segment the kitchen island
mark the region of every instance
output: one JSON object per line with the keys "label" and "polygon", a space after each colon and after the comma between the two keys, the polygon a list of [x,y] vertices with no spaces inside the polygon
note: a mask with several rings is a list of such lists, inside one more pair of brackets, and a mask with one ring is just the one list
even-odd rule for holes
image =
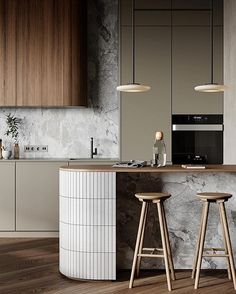
{"label": "kitchen island", "polygon": [[[209,191],[226,192],[236,195],[236,165],[208,165],[206,169],[196,170],[184,169],[179,166],[168,166],[161,168],[146,167],[142,168],[114,168],[110,165],[97,165],[81,166],[60,167],[60,272],[69,277],[81,279],[116,280],[116,268],[125,269],[131,267],[140,211],[140,202],[133,196],[137,192],[163,191],[171,193],[172,197],[166,202],[166,211],[175,267],[181,269],[191,268],[200,219],[201,207],[200,201],[195,197],[197,192]],[[208,245],[213,243],[217,247],[221,247],[221,232],[220,223],[216,209],[214,205],[210,212],[208,230],[206,241]],[[145,240],[148,246],[160,247],[160,239],[156,209],[154,207],[150,209]],[[233,248],[236,252],[236,200],[233,196],[226,205]],[[205,257],[203,263],[203,268],[226,268],[224,259],[212,259]],[[162,260],[144,259],[141,265],[145,268],[163,268]]]}

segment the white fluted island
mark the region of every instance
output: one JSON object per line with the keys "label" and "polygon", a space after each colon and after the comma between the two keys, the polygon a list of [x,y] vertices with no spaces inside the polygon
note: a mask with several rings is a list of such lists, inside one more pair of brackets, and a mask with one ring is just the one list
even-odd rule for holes
{"label": "white fluted island", "polygon": [[60,170],[60,271],[65,275],[72,278],[104,280],[114,280],[116,277],[116,179],[115,172],[84,172],[73,168],[73,170],[69,169]]}
{"label": "white fluted island", "polygon": [[[219,179],[231,181],[231,174],[236,175],[236,166],[216,165],[209,166],[204,170],[189,170],[183,169],[179,166],[169,166],[157,169],[152,167],[131,169],[127,168],[115,168],[103,165],[73,166],[60,168],[60,272],[69,278],[99,280],[116,280],[117,254],[123,267],[129,267],[136,229],[136,222],[139,218],[139,204],[133,196],[129,197],[124,195],[132,195],[137,190],[143,189],[168,190],[173,196],[167,209],[167,218],[169,212],[169,220],[172,242],[178,241],[177,245],[178,259],[174,259],[178,269],[182,267],[187,268],[191,266],[191,252],[195,246],[195,239],[187,234],[197,235],[195,231],[198,226],[200,214],[200,204],[196,201],[196,205],[192,205],[195,198],[195,186],[197,191],[206,190],[213,187],[213,179],[218,186]],[[172,190],[173,177],[179,180],[179,185],[185,185],[181,196],[186,192],[186,203],[181,199],[181,206],[176,205],[179,195],[178,187]],[[120,244],[125,248],[119,254],[117,246],[116,233],[125,225],[125,236]],[[147,188],[140,184],[133,188],[134,184],[144,175],[143,182],[149,181],[149,175],[154,179],[153,186],[148,182]],[[187,222],[189,213],[194,213],[197,209],[196,217]],[[178,235],[183,239],[184,233],[189,238],[188,242],[181,242]],[[182,252],[188,251],[190,258],[186,260],[186,256],[180,257]],[[230,191],[223,185],[221,191],[232,192],[232,180]],[[116,214],[120,213],[121,206],[123,210],[118,223]],[[171,216],[171,205],[174,205],[175,215]],[[123,194],[120,199],[117,205],[117,193]],[[124,216],[126,208],[130,217]],[[132,183],[127,185],[129,179]],[[190,187],[189,191],[186,187]],[[119,205],[119,209],[115,206]],[[187,246],[183,248],[179,246]]]}

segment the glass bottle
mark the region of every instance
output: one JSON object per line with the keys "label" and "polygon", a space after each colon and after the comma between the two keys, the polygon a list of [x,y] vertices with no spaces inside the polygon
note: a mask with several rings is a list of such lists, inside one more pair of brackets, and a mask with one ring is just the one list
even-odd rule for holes
{"label": "glass bottle", "polygon": [[167,165],[166,164],[166,147],[163,138],[163,132],[156,132],[155,138],[155,142],[153,148],[153,164],[151,165],[159,167]]}
{"label": "glass bottle", "polygon": [[19,145],[20,144],[16,143],[14,145],[14,159],[19,159]]}

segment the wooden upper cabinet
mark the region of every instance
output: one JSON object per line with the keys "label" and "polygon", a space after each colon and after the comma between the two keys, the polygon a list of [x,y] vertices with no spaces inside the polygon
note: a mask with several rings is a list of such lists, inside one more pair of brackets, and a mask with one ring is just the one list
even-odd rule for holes
{"label": "wooden upper cabinet", "polygon": [[17,0],[11,0],[7,1],[0,0],[0,106],[16,106],[16,12]]}
{"label": "wooden upper cabinet", "polygon": [[86,38],[86,1],[68,0],[0,0],[0,11],[1,15],[0,26],[0,41],[1,45],[0,60],[1,79],[0,84],[0,106],[22,106],[43,107],[86,106],[87,73]]}

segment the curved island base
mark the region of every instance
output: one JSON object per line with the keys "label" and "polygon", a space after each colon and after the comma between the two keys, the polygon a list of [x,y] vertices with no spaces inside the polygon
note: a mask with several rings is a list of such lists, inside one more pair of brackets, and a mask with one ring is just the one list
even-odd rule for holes
{"label": "curved island base", "polygon": [[75,279],[104,280],[116,280],[116,175],[112,172],[89,172],[65,170],[61,170],[60,173],[60,265],[60,271],[63,275]]}

